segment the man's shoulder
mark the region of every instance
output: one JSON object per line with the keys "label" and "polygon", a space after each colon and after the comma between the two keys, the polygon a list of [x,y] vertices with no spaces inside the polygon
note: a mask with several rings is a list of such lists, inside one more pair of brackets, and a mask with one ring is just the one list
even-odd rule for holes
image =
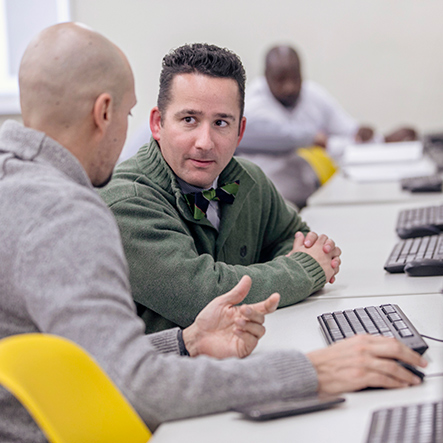
{"label": "man's shoulder", "polygon": [[134,183],[135,182],[124,178],[113,177],[111,181],[106,186],[102,188],[98,191],[101,197],[108,206],[112,206],[117,203],[121,201],[129,199],[135,197],[137,194]]}
{"label": "man's shoulder", "polygon": [[119,202],[137,197],[143,200],[151,200],[160,195],[167,197],[172,194],[171,185],[171,175],[163,163],[161,155],[153,148],[152,143],[142,146],[137,154],[125,161],[121,163],[116,167],[111,180],[106,186],[99,191],[101,196],[110,207]]}
{"label": "man's shoulder", "polygon": [[277,193],[274,186],[271,181],[261,168],[256,164],[249,160],[243,157],[235,156],[233,160],[243,171],[247,175],[249,180],[256,186],[258,186],[257,190],[259,189],[261,190],[257,192],[266,193]]}
{"label": "man's shoulder", "polygon": [[139,168],[135,155],[127,160],[121,163],[115,168],[111,181],[106,186],[99,190],[99,193],[108,206],[112,206],[120,201],[126,200],[137,196],[141,192],[136,188],[142,187],[145,192],[149,192],[149,189],[152,184]]}
{"label": "man's shoulder", "polygon": [[236,163],[254,178],[261,178],[266,177],[266,176],[262,169],[255,163],[243,157],[237,156],[233,157],[233,158]]}

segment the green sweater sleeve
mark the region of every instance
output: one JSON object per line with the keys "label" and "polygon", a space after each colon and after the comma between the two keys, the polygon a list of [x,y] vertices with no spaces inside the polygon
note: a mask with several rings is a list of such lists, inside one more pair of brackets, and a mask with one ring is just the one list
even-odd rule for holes
{"label": "green sweater sleeve", "polygon": [[[272,242],[274,235],[269,232],[265,234],[271,241],[265,254],[262,250],[259,258],[262,262],[239,264],[227,264],[234,259],[220,251],[217,259],[217,250],[202,252],[202,245],[195,242],[190,228],[180,218],[177,212],[152,195],[149,200],[138,197],[128,198],[111,206],[119,224],[130,271],[130,279],[134,300],[158,315],[181,327],[187,327],[192,323],[199,312],[214,298],[232,289],[244,274],[251,276],[253,284],[245,302],[252,303],[263,300],[274,292],[279,292],[281,297],[280,307],[290,305],[303,300],[325,284],[324,272],[316,261],[307,254],[297,253],[288,258],[284,256],[292,247],[293,237],[282,242]],[[236,243],[239,234],[226,241],[223,250],[235,249],[230,245]],[[162,328],[163,321],[153,326],[151,316],[151,324],[147,325],[150,331]]]}

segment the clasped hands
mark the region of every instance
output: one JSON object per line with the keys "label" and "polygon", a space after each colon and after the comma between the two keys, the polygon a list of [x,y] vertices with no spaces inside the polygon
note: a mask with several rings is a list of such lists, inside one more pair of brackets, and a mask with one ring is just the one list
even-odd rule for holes
{"label": "clasped hands", "polygon": [[295,239],[293,245],[293,249],[285,256],[289,257],[296,252],[303,252],[313,257],[320,265],[325,273],[326,279],[327,282],[332,283],[335,281],[335,275],[338,273],[341,262],[340,256],[341,252],[340,248],[336,246],[334,241],[323,234],[320,236],[314,232],[307,233],[305,238],[303,233],[299,231],[295,235]]}

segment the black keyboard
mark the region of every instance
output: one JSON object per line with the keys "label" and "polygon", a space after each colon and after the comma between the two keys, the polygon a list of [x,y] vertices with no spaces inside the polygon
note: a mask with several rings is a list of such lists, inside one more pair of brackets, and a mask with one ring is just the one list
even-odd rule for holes
{"label": "black keyboard", "polygon": [[[436,235],[414,238],[400,240],[395,246],[391,252],[387,261],[384,267],[385,270],[391,273],[398,273],[405,272],[405,266],[413,263],[429,261],[428,259],[442,261],[443,259],[443,234]],[[433,275],[441,275],[436,272]],[[428,273],[427,275],[432,275]]]}
{"label": "black keyboard", "polygon": [[373,412],[369,433],[366,443],[409,443],[424,442],[434,443],[443,442],[443,399],[442,401],[432,402],[402,406],[377,410]]}
{"label": "black keyboard", "polygon": [[403,239],[438,234],[443,230],[443,205],[432,206],[403,210],[399,212],[396,227],[396,231],[399,237]]}
{"label": "black keyboard", "polygon": [[317,317],[328,344],[359,334],[381,335],[396,338],[418,353],[423,354],[428,347],[418,332],[406,316],[396,304],[386,304],[379,306],[372,306],[328,313],[325,313]]}
{"label": "black keyboard", "polygon": [[401,185],[402,189],[411,192],[411,193],[442,192],[443,180],[441,176],[437,175],[428,175],[430,176],[415,177],[405,178],[401,180]]}

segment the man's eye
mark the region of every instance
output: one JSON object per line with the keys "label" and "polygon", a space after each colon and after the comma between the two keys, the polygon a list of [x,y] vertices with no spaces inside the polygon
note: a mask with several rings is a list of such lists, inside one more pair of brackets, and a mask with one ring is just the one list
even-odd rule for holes
{"label": "man's eye", "polygon": [[188,116],[184,118],[184,121],[187,123],[192,123],[196,120],[194,119],[196,118]]}
{"label": "man's eye", "polygon": [[218,120],[214,123],[218,126],[221,127],[225,127],[229,124],[226,121],[222,120]]}

